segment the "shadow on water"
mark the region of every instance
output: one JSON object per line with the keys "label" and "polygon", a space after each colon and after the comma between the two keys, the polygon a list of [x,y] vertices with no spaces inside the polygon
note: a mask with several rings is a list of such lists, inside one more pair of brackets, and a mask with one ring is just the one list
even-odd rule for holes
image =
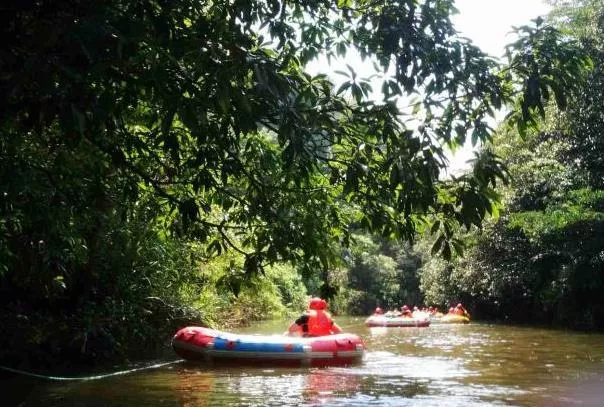
{"label": "shadow on water", "polygon": [[[184,363],[93,382],[51,383],[32,382],[23,406],[216,406],[225,405],[248,406],[374,406],[534,406],[601,406],[604,395],[604,336],[529,328],[475,324],[460,326],[436,325],[426,328],[365,328],[361,318],[337,318],[347,330],[361,335],[367,343],[368,351],[362,364],[348,367],[332,368],[287,368],[220,366]],[[278,334],[287,323],[279,320],[240,330],[247,333]]]}

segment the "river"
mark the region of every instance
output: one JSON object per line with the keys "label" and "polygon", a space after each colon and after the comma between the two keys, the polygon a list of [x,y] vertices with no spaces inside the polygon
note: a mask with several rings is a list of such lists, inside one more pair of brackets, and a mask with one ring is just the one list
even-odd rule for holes
{"label": "river", "polygon": [[[365,339],[368,351],[362,364],[344,368],[298,368],[210,367],[196,364],[180,363],[100,380],[81,382],[48,382],[30,379],[26,387],[20,378],[20,406],[257,406],[439,406],[604,406],[604,335],[523,327],[472,323],[468,325],[432,325],[426,328],[365,328],[363,318],[341,317],[336,320],[346,331],[357,333]],[[272,334],[282,332],[288,324],[283,321],[268,321],[243,329],[239,332]],[[5,388],[15,379],[3,379],[3,392],[12,391]]]}

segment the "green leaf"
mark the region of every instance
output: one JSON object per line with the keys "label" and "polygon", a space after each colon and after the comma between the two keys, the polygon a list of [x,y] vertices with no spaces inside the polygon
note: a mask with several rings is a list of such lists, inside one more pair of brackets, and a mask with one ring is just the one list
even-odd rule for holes
{"label": "green leaf", "polygon": [[336,93],[338,95],[344,92],[349,89],[352,85],[352,83],[350,82],[345,82],[339,87]]}
{"label": "green leaf", "polygon": [[431,255],[436,255],[441,249],[445,240],[445,238],[444,234],[441,234],[437,239],[433,245],[431,251]]}
{"label": "green leaf", "polygon": [[440,226],[441,223],[440,220],[436,220],[433,224],[430,230],[431,235],[432,234],[435,234],[438,230]]}
{"label": "green leaf", "polygon": [[450,246],[448,242],[444,242],[443,245],[442,254],[444,259],[448,261],[450,261],[452,257],[451,247]]}
{"label": "green leaf", "polygon": [[221,242],[219,239],[214,239],[207,247],[207,252],[210,257],[217,256],[221,255],[223,250]]}
{"label": "green leaf", "polygon": [[452,242],[451,242],[457,255],[463,257],[464,253],[464,246],[463,242],[457,239],[453,239]]}
{"label": "green leaf", "polygon": [[475,125],[475,126],[471,136],[473,146],[476,146],[479,140],[483,142],[486,142],[490,137],[485,125],[481,122],[480,122]]}

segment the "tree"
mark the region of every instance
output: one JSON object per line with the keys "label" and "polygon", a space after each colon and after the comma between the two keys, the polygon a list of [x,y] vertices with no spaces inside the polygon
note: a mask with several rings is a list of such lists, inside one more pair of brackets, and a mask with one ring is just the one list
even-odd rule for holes
{"label": "tree", "polygon": [[604,6],[601,2],[590,0],[575,1],[571,6],[562,2],[554,2],[555,7],[553,15],[553,19],[569,26],[568,31],[580,39],[586,52],[594,62],[594,69],[590,72],[585,81],[586,85],[578,93],[569,110],[569,127],[565,134],[568,138],[571,145],[566,156],[565,163],[579,172],[589,186],[600,189],[604,188],[604,159],[602,153],[604,146],[604,79]]}
{"label": "tree", "polygon": [[[352,222],[391,239],[412,240],[422,225],[438,218],[431,229],[440,235],[434,250],[449,258],[453,249],[449,224],[479,225],[493,205],[495,182],[505,178],[505,169],[495,155],[482,155],[473,172],[456,180],[440,180],[447,163],[443,151],[463,144],[467,139],[488,141],[492,134],[485,120],[499,108],[514,106],[510,119],[523,130],[552,98],[563,108],[568,94],[574,90],[574,77],[587,66],[575,43],[538,21],[535,27],[520,28],[520,39],[510,49],[510,65],[502,66],[456,34],[449,17],[455,11],[452,0],[249,1],[245,0],[121,0],[107,1],[6,1],[3,6],[7,20],[2,26],[0,93],[3,161],[19,154],[24,164],[47,184],[60,183],[51,164],[63,154],[94,158],[100,171],[82,210],[97,211],[109,189],[108,178],[117,176],[127,189],[130,203],[151,192],[159,204],[178,210],[178,217],[165,217],[171,234],[191,236],[207,244],[210,254],[232,249],[245,255],[245,270],[259,272],[265,264],[287,259],[313,270],[339,262],[339,244],[347,245]],[[305,72],[306,63],[321,54],[343,57],[349,48],[374,61],[383,79],[382,102],[369,99],[370,83],[351,70],[349,80],[337,89],[323,74],[313,77]],[[11,211],[12,223],[2,224],[2,253],[18,262],[9,248],[19,244],[17,225],[23,216]],[[21,153],[26,145],[36,145],[48,160]],[[4,209],[21,205],[18,194],[5,196]],[[2,183],[16,189],[8,173],[3,173]],[[405,118],[412,116],[417,124],[410,125]],[[77,168],[68,180],[78,180]],[[354,210],[342,210],[343,201]]]}
{"label": "tree", "polygon": [[424,265],[421,276],[423,289],[429,299],[442,300],[453,297],[464,298],[477,310],[476,315],[488,318],[508,318],[514,321],[539,322],[590,329],[602,329],[603,304],[601,294],[604,283],[604,259],[602,255],[604,248],[604,203],[602,160],[604,149],[602,134],[603,112],[602,29],[604,10],[600,1],[556,1],[551,19],[568,34],[580,39],[586,52],[594,62],[594,70],[574,78],[580,86],[568,102],[568,109],[564,113],[551,106],[544,107],[544,117],[539,122],[539,129],[526,130],[523,139],[516,136],[525,129],[500,129],[491,147],[505,163],[512,181],[508,187],[496,189],[502,197],[502,214],[500,218],[462,237],[468,249],[465,258],[446,263],[438,259],[431,259]]}

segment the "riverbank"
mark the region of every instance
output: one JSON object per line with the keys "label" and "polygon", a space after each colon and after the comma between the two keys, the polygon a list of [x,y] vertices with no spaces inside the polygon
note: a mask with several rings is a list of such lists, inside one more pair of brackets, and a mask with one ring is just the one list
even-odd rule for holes
{"label": "riverbank", "polygon": [[[188,325],[207,326],[223,329],[231,329],[243,327],[259,320],[262,310],[245,302],[235,303],[225,310],[211,315],[198,308],[172,305],[152,298],[139,307],[139,311],[131,314],[129,318],[111,318],[100,311],[89,320],[87,329],[82,328],[82,316],[75,314],[64,315],[50,312],[31,313],[27,316],[20,314],[4,314],[0,319],[0,330],[3,334],[0,340],[0,364],[18,369],[57,374],[66,374],[117,365],[124,366],[136,363],[173,356],[170,346],[170,340],[178,329]],[[273,318],[280,314],[284,319],[295,314],[293,310],[287,310],[281,314],[269,313]]]}

